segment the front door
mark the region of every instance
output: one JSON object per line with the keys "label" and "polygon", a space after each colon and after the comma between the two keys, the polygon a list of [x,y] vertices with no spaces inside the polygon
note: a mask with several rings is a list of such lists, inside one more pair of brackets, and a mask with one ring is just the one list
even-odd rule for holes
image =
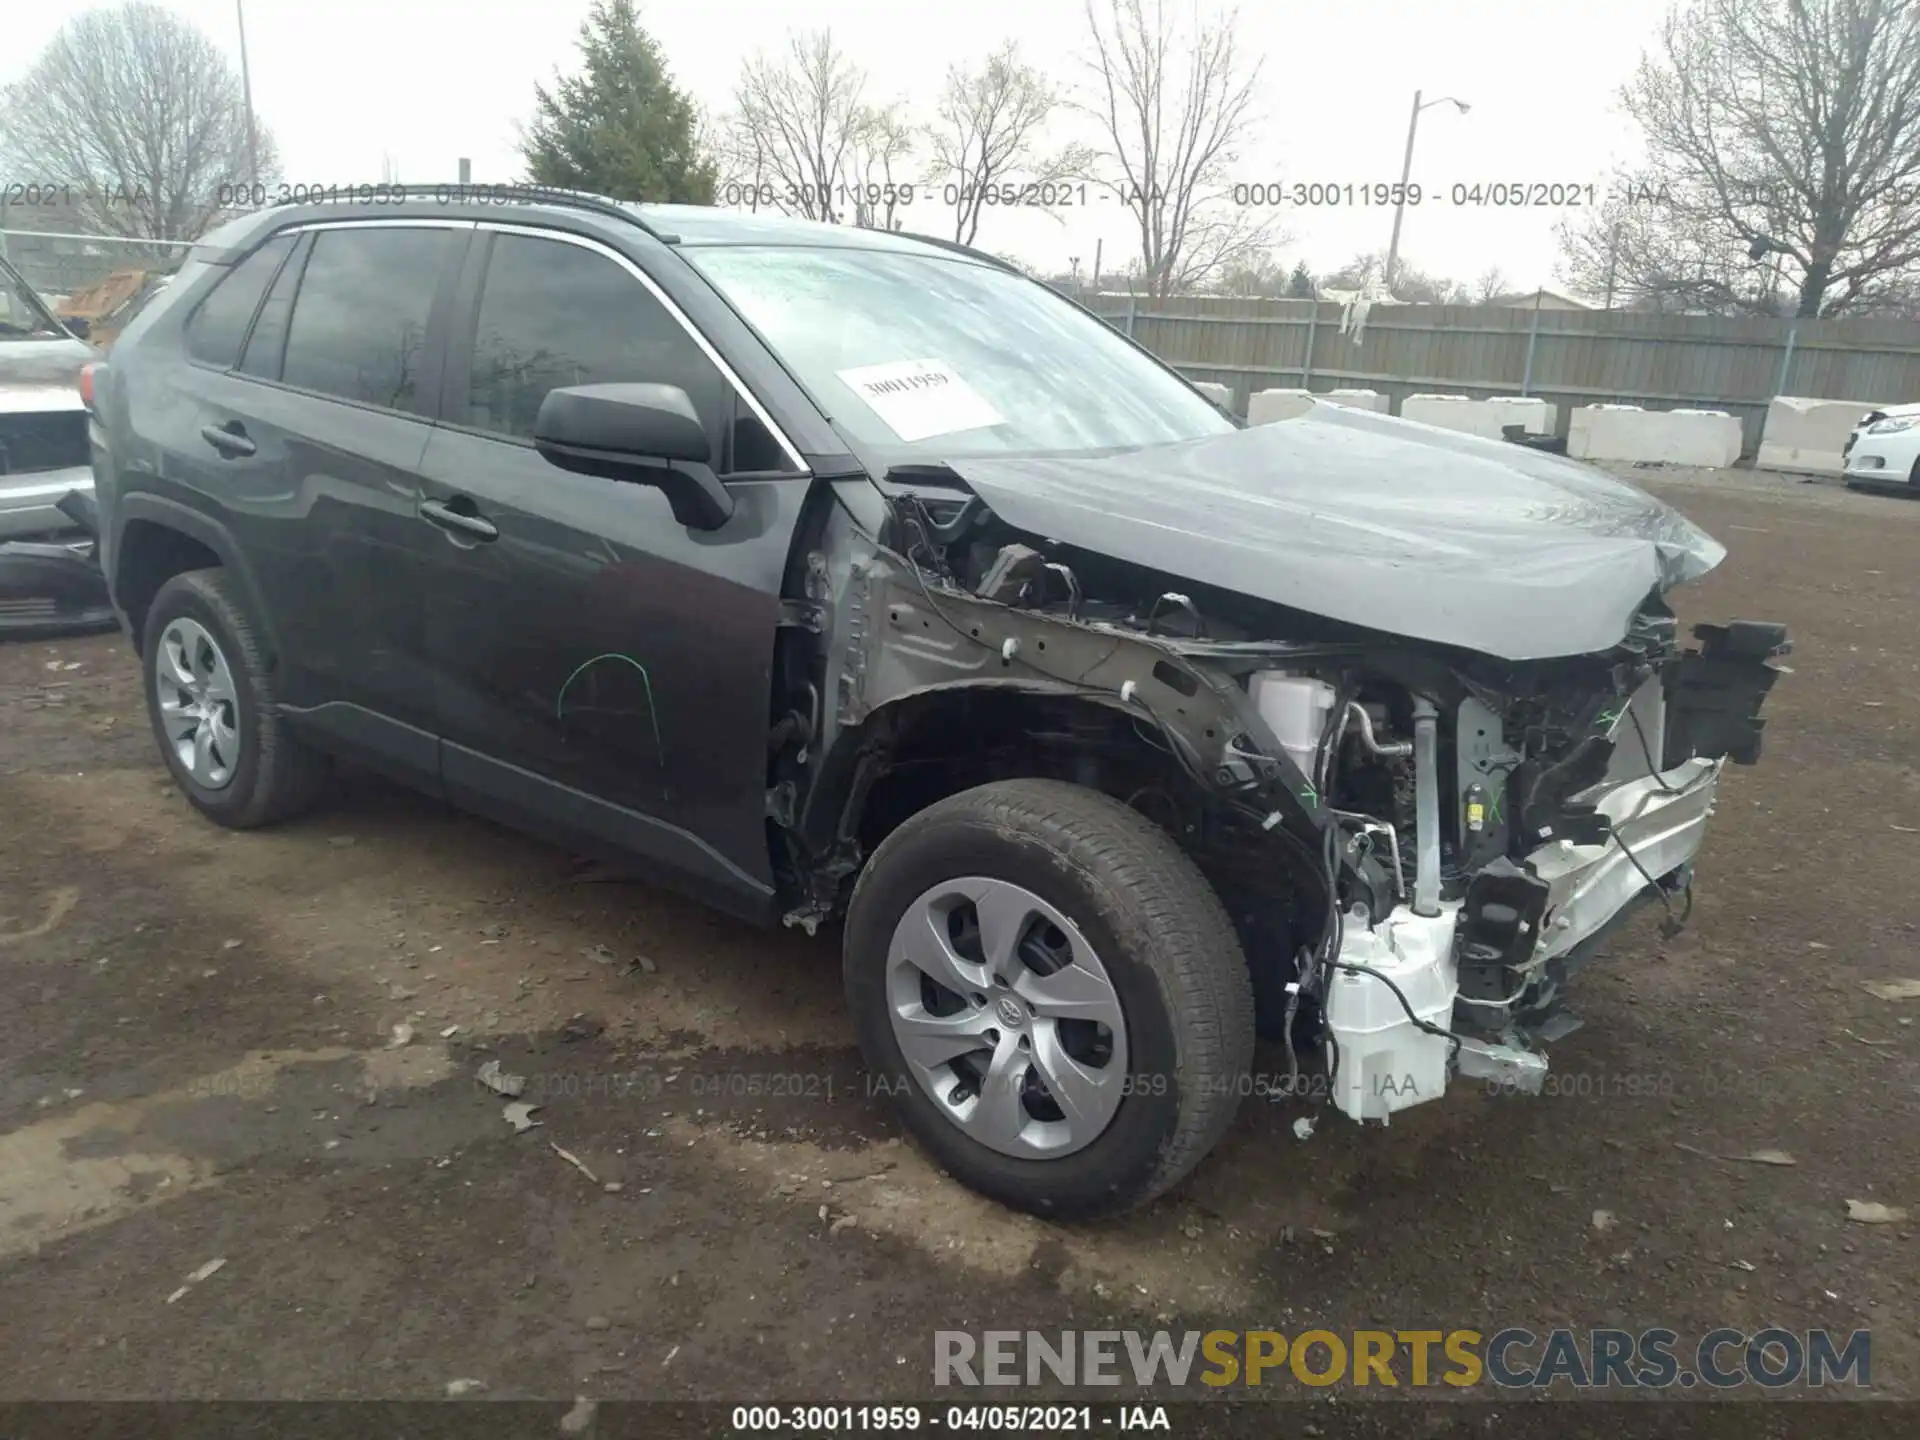
{"label": "front door", "polygon": [[[762,914],[772,892],[766,837],[765,794],[772,661],[782,577],[807,484],[742,404],[737,389],[631,261],[584,237],[482,229],[469,264],[451,350],[441,422],[423,460],[423,523],[440,532],[426,583],[427,646],[437,695],[443,783],[452,799],[589,849],[645,856],[712,901],[734,910]],[[736,508],[724,528],[696,533],[674,521],[664,494],[653,488],[578,475],[551,466],[530,445],[534,418],[547,391],[563,385],[646,380],[685,388],[706,421]]]}

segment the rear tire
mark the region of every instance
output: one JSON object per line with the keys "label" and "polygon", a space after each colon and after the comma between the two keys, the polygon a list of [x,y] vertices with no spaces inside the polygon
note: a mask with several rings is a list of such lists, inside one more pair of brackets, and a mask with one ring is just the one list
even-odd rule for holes
{"label": "rear tire", "polygon": [[[1111,797],[1065,782],[1023,779],[991,783],[938,802],[907,820],[878,847],[855,886],[845,931],[843,968],[850,1010],[875,1085],[891,1094],[915,1137],[962,1183],[1012,1208],[1057,1218],[1083,1218],[1125,1210],[1160,1195],[1186,1176],[1228,1128],[1245,1087],[1254,1047],[1254,997],[1234,925],[1200,871],[1163,830]],[[994,1037],[946,1065],[928,1065],[928,1057],[965,1046],[960,1033]],[[985,1109],[996,1096],[1011,1096],[1016,1111]],[[917,946],[934,957],[930,965],[914,963]],[[1052,1093],[1055,1087],[1074,1097],[1071,1110]]]}
{"label": "rear tire", "polygon": [[160,587],[147,612],[142,651],[149,716],[165,762],[182,791],[199,811],[223,826],[242,830],[287,820],[311,808],[324,792],[329,774],[329,759],[294,737],[276,708],[271,664],[227,574],[218,568],[179,573]]}

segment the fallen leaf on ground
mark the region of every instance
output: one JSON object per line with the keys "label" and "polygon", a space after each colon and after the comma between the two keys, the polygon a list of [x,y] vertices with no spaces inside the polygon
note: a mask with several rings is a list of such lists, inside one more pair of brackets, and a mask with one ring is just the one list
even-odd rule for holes
{"label": "fallen leaf on ground", "polygon": [[1864,982],[1864,988],[1877,998],[1886,1001],[1896,1001],[1912,999],[1920,999],[1920,979],[1897,979],[1893,980]]}
{"label": "fallen leaf on ground", "polygon": [[496,1093],[511,1098],[521,1096],[526,1086],[526,1077],[503,1073],[499,1059],[492,1059],[481,1065],[476,1072],[476,1078],[480,1083]]}
{"label": "fallen leaf on ground", "polygon": [[543,1123],[531,1120],[531,1115],[541,1107],[521,1102],[512,1102],[503,1107],[503,1117],[514,1129],[515,1133],[522,1133]]}
{"label": "fallen leaf on ground", "polygon": [[569,1151],[550,1141],[550,1148],[564,1160],[577,1169],[591,1181],[599,1184],[598,1177],[579,1158]]}
{"label": "fallen leaf on ground", "polygon": [[1598,1209],[1592,1212],[1592,1228],[1598,1232],[1604,1232],[1612,1228],[1615,1222],[1612,1212],[1602,1209]]}
{"label": "fallen leaf on ground", "polygon": [[1798,1163],[1791,1155],[1783,1151],[1774,1149],[1762,1149],[1740,1156],[1730,1157],[1741,1161],[1772,1166],[1793,1166]]}
{"label": "fallen leaf on ground", "polygon": [[1908,1214],[1904,1208],[1879,1203],[1847,1199],[1847,1219],[1864,1224],[1889,1224],[1902,1222]]}
{"label": "fallen leaf on ground", "polygon": [[189,1274],[182,1285],[168,1296],[165,1303],[171,1305],[186,1295],[193,1286],[209,1278],[226,1264],[225,1257],[209,1260]]}

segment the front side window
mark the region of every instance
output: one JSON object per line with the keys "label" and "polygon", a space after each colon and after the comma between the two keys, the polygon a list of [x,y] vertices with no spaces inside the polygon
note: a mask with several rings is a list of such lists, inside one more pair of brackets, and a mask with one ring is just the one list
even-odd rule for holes
{"label": "front side window", "polygon": [[295,242],[295,236],[277,235],[226,273],[202,302],[187,324],[185,337],[188,353],[193,359],[225,370],[234,366],[262,298]]}
{"label": "front side window", "polygon": [[1186,384],[1092,316],[1020,275],[964,258],[874,249],[715,245],[682,250],[762,336],[838,425],[887,463],[986,454],[1080,451],[1150,446],[1229,432],[1235,426]]}
{"label": "front side window", "polygon": [[421,390],[428,317],[456,232],[433,228],[367,227],[323,231],[316,236],[293,306],[282,373],[284,383],[365,404],[426,414],[435,400]]}
{"label": "front side window", "polygon": [[644,382],[675,385],[686,391],[717,443],[732,400],[724,377],[676,320],[635,276],[606,256],[566,242],[513,235],[495,236],[476,322],[465,424],[501,435],[530,439],[541,403],[552,388],[611,382]]}

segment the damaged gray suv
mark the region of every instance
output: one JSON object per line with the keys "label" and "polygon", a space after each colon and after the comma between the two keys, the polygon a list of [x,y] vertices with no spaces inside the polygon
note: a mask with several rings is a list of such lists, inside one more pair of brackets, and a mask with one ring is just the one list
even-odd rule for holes
{"label": "damaged gray suv", "polygon": [[[1718,544],[1634,487],[1558,457],[1324,404],[1286,422],[1244,429],[1177,374],[1085,311],[988,257],[942,242],[758,216],[514,189],[372,187],[365,203],[269,209],[210,234],[93,375],[91,433],[106,574],[144,666],[154,734],[184,795],[217,823],[248,828],[292,816],[321,794],[331,756],[350,756],[479,813],[629,863],[756,922],[842,926],[845,989],[862,1052],[921,1143],[961,1181],[1012,1206],[1060,1217],[1116,1211],[1162,1193],[1201,1160],[1249,1094],[1318,1096],[1363,1122],[1436,1098],[1462,1074],[1538,1090],[1551,1044],[1573,1027],[1565,982],[1620,920],[1650,901],[1679,924],[1724,763],[1754,761],[1783,629],[1746,621],[1679,632],[1664,595],[1723,559]],[[1272,1076],[1253,1076],[1256,1030],[1280,1040]]]}

